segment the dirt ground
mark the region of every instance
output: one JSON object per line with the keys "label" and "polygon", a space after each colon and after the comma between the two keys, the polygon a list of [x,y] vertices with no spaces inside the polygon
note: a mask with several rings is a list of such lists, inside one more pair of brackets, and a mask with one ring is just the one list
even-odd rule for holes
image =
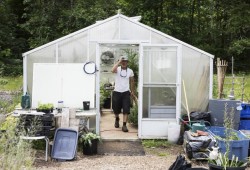
{"label": "dirt ground", "polygon": [[[184,154],[182,146],[178,145],[173,145],[169,148],[144,148],[145,154],[144,156],[124,156],[106,155],[102,155],[86,156],[79,152],[78,151],[77,159],[72,161],[58,162],[50,159],[47,163],[44,159],[44,152],[38,150],[37,156],[37,160],[36,158],[35,165],[36,169],[42,170],[46,169],[55,170],[79,170],[83,169],[88,170],[114,170],[112,169],[119,170],[143,170],[147,169],[148,170],[152,169],[157,170],[165,170],[169,168],[175,160],[178,154]],[[207,162],[202,162],[192,161],[192,167],[207,167]]]}

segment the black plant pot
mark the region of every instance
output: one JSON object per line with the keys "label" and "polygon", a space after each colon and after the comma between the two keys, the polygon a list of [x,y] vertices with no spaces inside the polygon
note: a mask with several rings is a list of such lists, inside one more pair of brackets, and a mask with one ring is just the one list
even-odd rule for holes
{"label": "black plant pot", "polygon": [[110,109],[111,105],[111,98],[109,97],[107,98],[105,98],[103,106],[103,108],[108,109]]}
{"label": "black plant pot", "polygon": [[[225,169],[221,166],[216,165],[208,163],[210,164],[208,164],[209,166],[209,170],[223,170]],[[226,170],[244,170],[247,168],[245,167],[226,167]]]}
{"label": "black plant pot", "polygon": [[49,109],[38,109],[37,107],[36,111],[38,112],[51,113],[53,112],[53,108]]}
{"label": "black plant pot", "polygon": [[98,139],[95,139],[91,141],[92,143],[92,145],[87,144],[83,144],[83,154],[86,155],[92,155],[97,154],[97,149]]}

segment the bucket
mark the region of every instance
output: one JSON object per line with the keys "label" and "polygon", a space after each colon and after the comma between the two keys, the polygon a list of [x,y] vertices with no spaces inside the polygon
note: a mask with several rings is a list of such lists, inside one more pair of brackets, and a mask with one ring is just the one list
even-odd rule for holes
{"label": "bucket", "polygon": [[169,124],[168,127],[168,141],[171,143],[177,143],[178,140],[180,135],[180,125],[178,124]]}
{"label": "bucket", "polygon": [[90,101],[83,101],[83,109],[85,110],[89,110],[90,105]]}

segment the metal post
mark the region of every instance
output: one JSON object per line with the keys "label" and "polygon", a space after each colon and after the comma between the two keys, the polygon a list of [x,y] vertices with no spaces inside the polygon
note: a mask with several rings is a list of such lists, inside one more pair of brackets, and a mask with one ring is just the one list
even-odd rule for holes
{"label": "metal post", "polygon": [[243,103],[244,97],[244,93],[245,79],[245,75],[243,73],[242,84],[242,93],[241,100]]}

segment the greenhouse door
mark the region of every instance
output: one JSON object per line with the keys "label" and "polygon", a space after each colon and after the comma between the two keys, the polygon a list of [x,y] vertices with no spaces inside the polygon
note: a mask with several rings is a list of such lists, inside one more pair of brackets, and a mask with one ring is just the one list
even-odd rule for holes
{"label": "greenhouse door", "polygon": [[180,115],[181,101],[181,61],[181,50],[180,46],[176,45],[145,45],[145,44],[140,47],[139,75],[140,73],[139,90],[139,138],[167,138],[167,131],[169,123],[177,123]]}

